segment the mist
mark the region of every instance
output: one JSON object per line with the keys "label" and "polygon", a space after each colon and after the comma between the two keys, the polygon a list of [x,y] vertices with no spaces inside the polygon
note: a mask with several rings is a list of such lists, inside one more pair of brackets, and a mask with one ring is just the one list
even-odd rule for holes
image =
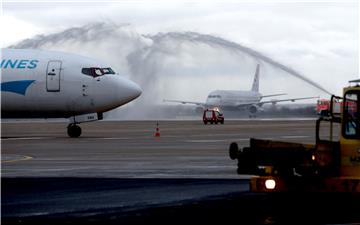
{"label": "mist", "polygon": [[[114,110],[106,114],[106,118],[115,119],[151,119],[154,115],[153,111],[162,103],[163,99],[173,99],[204,102],[207,95],[210,91],[217,89],[231,89],[246,90],[250,89],[256,64],[261,64],[260,79],[260,90],[263,94],[272,93],[281,93],[285,92],[294,97],[310,96],[308,94],[330,94],[330,92],[307,76],[251,48],[216,36],[192,32],[178,32],[158,33],[154,35],[138,33],[135,27],[129,24],[99,23],[93,23],[80,27],[72,27],[58,33],[36,36],[13,45],[9,48],[34,48],[64,51],[84,55],[101,60],[109,64],[120,74],[138,83],[143,89],[142,95],[137,99],[129,104]],[[156,117],[162,117],[158,113]]]}

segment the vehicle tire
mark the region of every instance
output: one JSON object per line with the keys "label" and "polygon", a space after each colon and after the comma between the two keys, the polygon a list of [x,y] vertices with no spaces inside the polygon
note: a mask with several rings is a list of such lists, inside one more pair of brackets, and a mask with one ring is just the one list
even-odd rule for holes
{"label": "vehicle tire", "polygon": [[204,121],[204,124],[207,125],[207,121]]}
{"label": "vehicle tire", "polygon": [[82,131],[81,132],[81,127],[78,126],[74,124],[72,124],[68,126],[67,130],[68,136],[72,138],[76,138],[80,136]]}
{"label": "vehicle tire", "polygon": [[234,142],[230,144],[229,149],[229,157],[233,160],[237,159],[239,155],[239,148],[236,142]]}
{"label": "vehicle tire", "polygon": [[220,122],[222,123],[220,124],[224,124],[224,120]]}

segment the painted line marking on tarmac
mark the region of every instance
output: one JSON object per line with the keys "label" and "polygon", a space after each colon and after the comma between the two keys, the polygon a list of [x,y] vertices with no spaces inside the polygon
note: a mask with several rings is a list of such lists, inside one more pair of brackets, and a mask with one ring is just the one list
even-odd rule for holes
{"label": "painted line marking on tarmac", "polygon": [[218,142],[222,142],[237,141],[247,141],[250,139],[248,138],[241,138],[239,139],[221,139],[215,140],[207,139],[191,140],[187,140],[184,142],[197,143],[205,143]]}
{"label": "painted line marking on tarmac", "polygon": [[196,143],[204,143],[219,142],[223,142],[228,140],[188,140],[185,142]]}
{"label": "painted line marking on tarmac", "polygon": [[311,136],[299,136],[301,135],[297,136],[296,135],[292,136],[282,136],[279,138],[290,139],[297,139],[308,138]]}
{"label": "painted line marking on tarmac", "polygon": [[4,163],[12,163],[16,162],[30,160],[34,158],[30,156],[21,156],[22,158],[17,159],[7,160],[1,161]]}
{"label": "painted line marking on tarmac", "polygon": [[104,138],[98,138],[96,139],[109,140],[126,140],[133,139],[135,138],[130,138],[116,137],[106,137]]}
{"label": "painted line marking on tarmac", "polygon": [[37,140],[48,139],[52,139],[52,137],[19,137],[17,138],[1,138],[1,141],[5,141],[20,140]]}

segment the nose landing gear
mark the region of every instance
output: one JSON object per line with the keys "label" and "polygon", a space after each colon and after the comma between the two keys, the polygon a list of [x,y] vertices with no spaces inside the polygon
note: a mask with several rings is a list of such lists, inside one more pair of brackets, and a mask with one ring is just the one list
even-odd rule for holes
{"label": "nose landing gear", "polygon": [[69,137],[76,138],[80,136],[81,134],[81,127],[75,124],[69,124],[67,128],[67,132],[69,136]]}
{"label": "nose landing gear", "polygon": [[67,128],[67,132],[69,137],[74,138],[76,138],[80,136],[82,131],[78,124],[86,122],[90,122],[100,120],[104,119],[103,118],[103,114],[101,113],[89,113],[91,114],[76,115],[69,118],[69,124]]}

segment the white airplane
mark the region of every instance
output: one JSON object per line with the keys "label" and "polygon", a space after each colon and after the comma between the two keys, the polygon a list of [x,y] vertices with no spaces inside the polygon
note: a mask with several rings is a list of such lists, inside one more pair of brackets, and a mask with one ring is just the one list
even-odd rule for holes
{"label": "white airplane", "polygon": [[142,90],[136,83],[124,78],[112,70],[110,66],[96,60],[78,55],[55,51],[51,51],[28,49],[1,49],[1,118],[69,118],[70,122],[67,128],[67,132],[70,137],[79,137],[81,134],[81,129],[77,124],[103,119],[103,112],[116,108],[129,102],[141,95]]}
{"label": "white airplane", "polygon": [[163,102],[175,102],[185,104],[193,104],[198,106],[196,110],[197,112],[201,112],[206,109],[210,108],[214,108],[220,110],[227,110],[231,111],[244,110],[248,110],[250,114],[248,116],[253,117],[255,113],[262,109],[262,105],[269,103],[275,104],[278,102],[302,100],[306,99],[319,98],[317,97],[306,97],[298,98],[282,99],[278,100],[274,99],[266,101],[261,101],[263,98],[284,95],[286,94],[280,94],[262,95],[259,91],[259,76],[260,66],[258,63],[256,70],[252,87],[251,91],[231,90],[217,90],[210,92],[207,98],[205,103],[199,102],[188,101],[174,100],[170,100],[164,99]]}

